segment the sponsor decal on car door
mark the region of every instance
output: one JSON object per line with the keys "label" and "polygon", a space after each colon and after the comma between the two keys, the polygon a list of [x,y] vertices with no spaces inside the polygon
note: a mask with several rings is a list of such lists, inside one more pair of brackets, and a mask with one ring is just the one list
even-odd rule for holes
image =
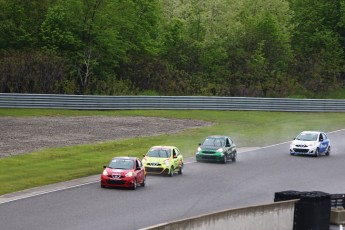
{"label": "sponsor decal on car door", "polygon": [[319,148],[320,152],[322,152],[322,153],[326,151],[327,147],[328,147],[329,141],[321,132],[319,138],[320,143]]}
{"label": "sponsor decal on car door", "polygon": [[328,140],[325,140],[320,143],[320,147],[318,148],[320,148],[320,152],[325,152],[328,146],[329,142]]}

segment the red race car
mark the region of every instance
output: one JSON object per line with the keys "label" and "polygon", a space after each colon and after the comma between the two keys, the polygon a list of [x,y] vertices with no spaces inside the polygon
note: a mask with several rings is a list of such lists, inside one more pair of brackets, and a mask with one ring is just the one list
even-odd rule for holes
{"label": "red race car", "polygon": [[138,185],[144,187],[146,179],[146,172],[144,167],[140,159],[136,157],[114,157],[110,162],[108,166],[104,165],[104,170],[101,176],[101,188],[108,187],[117,187],[130,188],[134,190],[136,189]]}

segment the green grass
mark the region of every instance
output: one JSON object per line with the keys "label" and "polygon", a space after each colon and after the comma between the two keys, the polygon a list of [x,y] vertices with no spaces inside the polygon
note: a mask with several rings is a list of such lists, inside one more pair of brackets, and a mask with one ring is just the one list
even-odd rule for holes
{"label": "green grass", "polygon": [[234,140],[238,147],[256,147],[289,141],[302,130],[322,130],[327,132],[345,128],[345,118],[344,113],[317,113],[269,112],[225,111],[206,111],[154,110],[112,111],[91,111],[69,110],[31,109],[0,109],[0,116],[95,116],[99,115],[108,116],[152,116],[185,119],[197,119],[215,122],[213,126],[191,129],[176,134],[134,138],[117,141],[113,141],[59,148],[50,148],[35,152],[0,159],[0,194],[4,194],[25,189],[48,184],[101,173],[104,165],[114,156],[142,156],[152,145],[174,145],[178,147],[185,157],[193,156],[199,143],[208,135],[215,134],[223,134],[231,136]]}

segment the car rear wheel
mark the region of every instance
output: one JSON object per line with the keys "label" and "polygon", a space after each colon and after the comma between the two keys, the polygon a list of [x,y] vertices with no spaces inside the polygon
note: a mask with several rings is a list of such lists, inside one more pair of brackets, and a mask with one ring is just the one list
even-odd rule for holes
{"label": "car rear wheel", "polygon": [[316,148],[314,156],[317,157],[319,156],[319,150],[320,149]]}
{"label": "car rear wheel", "polygon": [[327,156],[329,156],[331,151],[331,147],[329,146],[325,154]]}
{"label": "car rear wheel", "polygon": [[141,183],[141,187],[145,187],[146,183],[145,185],[146,180],[146,176],[145,175],[143,182]]}
{"label": "car rear wheel", "polygon": [[181,174],[179,175],[183,174],[183,166],[184,168],[183,163],[179,169],[178,174]]}
{"label": "car rear wheel", "polygon": [[235,151],[233,158],[231,160],[234,162],[236,162],[237,153]]}

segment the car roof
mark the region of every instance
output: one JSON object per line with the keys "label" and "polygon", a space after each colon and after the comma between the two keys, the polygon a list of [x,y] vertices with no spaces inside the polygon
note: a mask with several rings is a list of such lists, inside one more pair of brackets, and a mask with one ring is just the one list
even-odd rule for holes
{"label": "car roof", "polygon": [[323,133],[325,132],[319,131],[303,131],[300,133]]}
{"label": "car roof", "polygon": [[161,145],[163,146],[152,146],[151,149],[154,148],[167,148],[171,149],[172,148],[177,148],[174,146],[167,146]]}
{"label": "car roof", "polygon": [[132,160],[137,160],[138,158],[137,157],[133,157],[119,156],[120,157],[116,157],[112,158],[112,160],[117,159]]}
{"label": "car roof", "polygon": [[220,135],[212,135],[210,136],[206,137],[208,138],[228,138],[228,136]]}

